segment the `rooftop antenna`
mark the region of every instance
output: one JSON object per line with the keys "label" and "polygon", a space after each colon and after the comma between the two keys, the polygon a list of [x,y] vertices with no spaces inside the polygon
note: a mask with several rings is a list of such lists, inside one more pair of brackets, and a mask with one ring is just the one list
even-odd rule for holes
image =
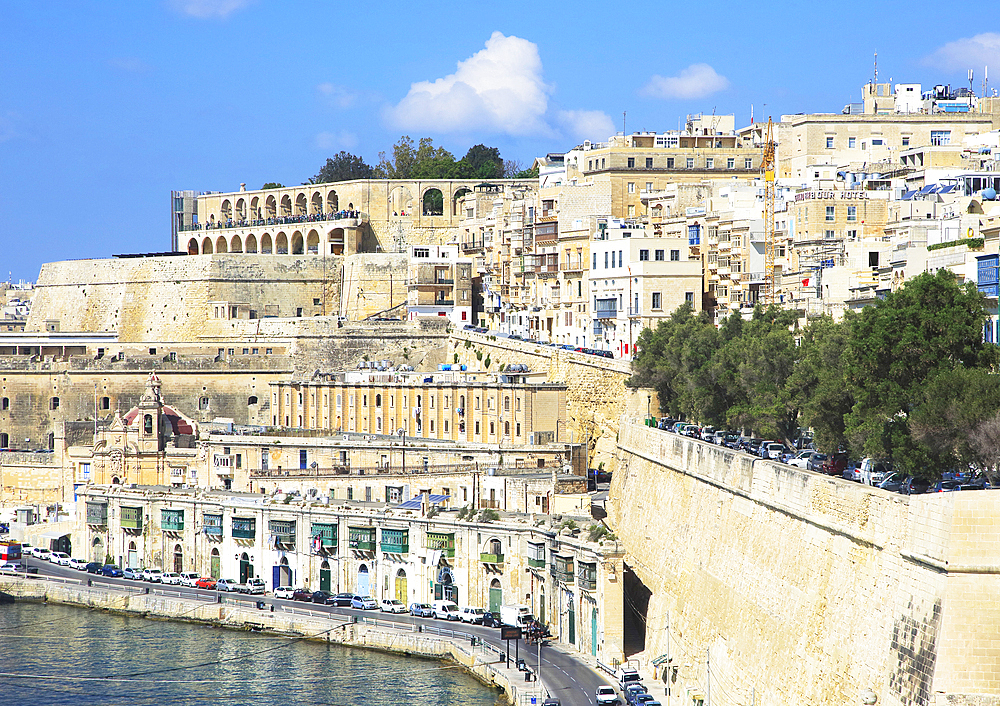
{"label": "rooftop antenna", "polygon": [[973,78],[974,74],[973,69],[970,68],[968,71],[968,78],[970,90],[970,93],[973,93],[974,88],[973,87]]}
{"label": "rooftop antenna", "polygon": [[877,56],[877,49],[874,53],[874,73],[873,84],[877,83],[878,79]]}
{"label": "rooftop antenna", "polygon": [[626,134],[626,111],[623,111],[623,136],[627,135]]}

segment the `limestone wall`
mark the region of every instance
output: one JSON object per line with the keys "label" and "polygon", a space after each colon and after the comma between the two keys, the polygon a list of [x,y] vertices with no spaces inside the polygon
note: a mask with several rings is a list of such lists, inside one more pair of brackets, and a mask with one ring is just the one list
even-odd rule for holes
{"label": "limestone wall", "polygon": [[[447,359],[451,363],[457,353],[459,363],[466,364],[470,370],[488,370],[495,373],[501,365],[526,364],[532,372],[547,371],[546,381],[566,383],[566,427],[558,429],[558,441],[588,442],[590,452],[590,467],[597,467],[602,463],[612,471],[617,463],[617,429],[631,393],[624,384],[631,374],[629,363],[503,338],[496,338],[464,329],[452,333]],[[490,361],[490,368],[484,367],[487,357]],[[482,352],[481,361],[476,355]]]}
{"label": "limestone wall", "polygon": [[990,704],[1000,701],[1000,643],[994,637],[1000,613],[993,603],[1000,571],[993,520],[1000,509],[1000,496],[989,493],[951,493],[906,497],[751,457],[625,420],[620,433],[621,460],[608,501],[609,520],[626,548],[625,562],[652,593],[646,618],[645,661],[670,651],[678,668],[671,704],[705,693],[706,655],[711,652],[712,690],[728,693],[727,702],[779,703],[839,704],[860,702],[863,691],[872,690],[883,704],[927,704],[958,694],[988,695]]}

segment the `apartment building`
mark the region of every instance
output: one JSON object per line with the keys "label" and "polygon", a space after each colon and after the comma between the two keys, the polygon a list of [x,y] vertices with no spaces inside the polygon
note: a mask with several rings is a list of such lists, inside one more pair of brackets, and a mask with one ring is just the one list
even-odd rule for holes
{"label": "apartment building", "polygon": [[409,251],[407,288],[408,292],[408,320],[414,321],[422,317],[446,318],[455,324],[464,325],[473,321],[472,272],[473,262],[471,258],[460,257],[458,245],[435,245],[431,246],[410,246]]}

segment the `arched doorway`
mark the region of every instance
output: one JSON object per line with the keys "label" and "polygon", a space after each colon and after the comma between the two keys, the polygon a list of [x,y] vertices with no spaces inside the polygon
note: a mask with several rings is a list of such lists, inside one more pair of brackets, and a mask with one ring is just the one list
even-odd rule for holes
{"label": "arched doorway", "polygon": [[103,541],[101,537],[95,537],[93,541],[91,552],[91,557],[92,561],[101,563],[103,564],[106,557],[104,549]]}
{"label": "arched doorway", "polygon": [[239,573],[240,577],[239,579],[240,583],[246,583],[247,580],[254,577],[254,569],[249,555],[245,552],[241,555],[240,560]]}
{"label": "arched doorway", "polygon": [[261,238],[260,252],[263,254],[272,254],[272,239],[270,233],[264,233]]}
{"label": "arched doorway", "polygon": [[358,595],[365,596],[370,595],[370,591],[371,587],[370,582],[370,577],[368,568],[365,564],[361,564],[358,569],[356,587],[356,592]]}
{"label": "arched doorway", "polygon": [[439,564],[437,579],[434,585],[434,600],[450,600],[458,604],[458,589],[454,581],[454,577],[450,566]]}
{"label": "arched doorway", "polygon": [[320,578],[319,590],[331,592],[331,569],[328,561],[324,560],[321,565],[319,574]]}
{"label": "arched doorway", "polygon": [[216,579],[221,578],[221,557],[218,548],[213,548],[211,554],[210,573],[211,577]]}
{"label": "arched doorway", "polygon": [[191,238],[188,242],[187,250],[189,255],[195,255],[199,254],[198,242],[195,238]]}
{"label": "arched doorway", "polygon": [[303,237],[300,231],[296,231],[292,233],[291,246],[291,253],[295,255],[300,255],[304,254]]}
{"label": "arched doorway", "polygon": [[499,613],[500,607],[503,603],[503,593],[501,584],[498,579],[494,578],[491,582],[489,592],[489,612]]}
{"label": "arched doorway", "polygon": [[292,572],[289,566],[287,557],[282,557],[278,566],[274,567],[272,579],[274,587],[283,586],[292,586]]}
{"label": "arched doorway", "polygon": [[568,601],[568,631],[570,644],[576,644],[576,617],[575,604],[573,599],[571,596]]}
{"label": "arched doorway", "polygon": [[173,571],[179,573],[183,571],[183,550],[180,544],[176,544],[173,553]]}
{"label": "arched doorway", "polygon": [[402,569],[398,569],[395,579],[395,591],[394,595],[395,599],[405,604],[407,601],[407,577],[405,571]]}
{"label": "arched doorway", "polygon": [[129,542],[126,559],[126,566],[133,568],[139,568],[140,564],[137,553],[137,548],[135,542]]}

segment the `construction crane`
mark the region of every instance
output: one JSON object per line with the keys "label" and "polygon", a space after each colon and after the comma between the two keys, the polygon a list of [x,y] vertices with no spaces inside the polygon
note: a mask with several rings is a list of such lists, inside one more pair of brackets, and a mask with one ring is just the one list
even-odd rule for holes
{"label": "construction crane", "polygon": [[764,138],[764,149],[761,167],[764,177],[764,230],[765,252],[764,285],[763,297],[765,305],[774,303],[776,296],[775,269],[775,241],[774,220],[775,198],[775,160],[776,144],[773,139],[771,118],[769,117]]}

